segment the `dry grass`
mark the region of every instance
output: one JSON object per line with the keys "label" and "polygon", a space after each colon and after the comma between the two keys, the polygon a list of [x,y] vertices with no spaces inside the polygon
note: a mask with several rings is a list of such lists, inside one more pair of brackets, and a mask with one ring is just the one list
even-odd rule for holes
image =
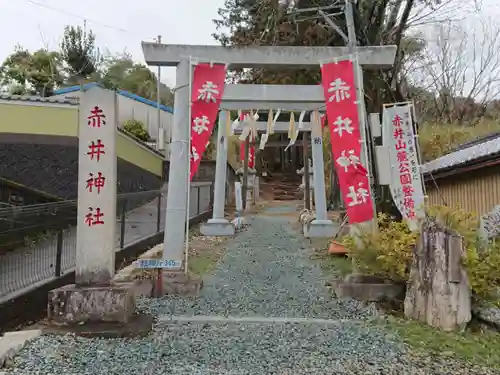
{"label": "dry grass", "polygon": [[[200,234],[198,227],[195,227],[191,229],[189,237],[189,253],[188,266],[189,272],[198,276],[203,276],[213,271],[213,270],[224,253],[224,247],[223,245],[230,237],[214,237],[204,236]],[[152,280],[157,277],[157,270],[151,269],[145,269],[135,268],[131,276],[131,279]],[[160,259],[162,256],[162,249],[160,248],[155,254],[150,257],[153,259]]]}
{"label": "dry grass", "polygon": [[239,136],[235,135],[233,135],[228,137],[228,153],[227,158],[228,162],[234,170],[237,170],[240,166],[240,145]]}
{"label": "dry grass", "polygon": [[222,245],[227,241],[228,237],[210,237],[199,235],[194,235],[190,238],[189,255],[189,263],[188,267],[191,273],[200,276],[207,275],[213,271],[221,258],[224,254],[224,248]]}
{"label": "dry grass", "polygon": [[454,124],[447,124],[425,123],[420,127],[419,136],[420,146],[424,163],[425,162],[433,160],[451,151],[462,144],[487,135],[500,131],[500,122],[488,120],[482,120],[473,125],[469,126]]}

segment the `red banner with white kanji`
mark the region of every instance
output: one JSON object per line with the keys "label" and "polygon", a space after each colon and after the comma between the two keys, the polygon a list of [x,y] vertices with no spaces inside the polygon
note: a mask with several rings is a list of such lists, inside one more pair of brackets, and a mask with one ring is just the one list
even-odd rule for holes
{"label": "red banner with white kanji", "polygon": [[[252,134],[250,138],[251,138],[252,141],[249,148],[249,160],[248,165],[251,170],[255,167],[255,135]],[[240,145],[240,160],[243,162],[245,159],[245,144],[249,142],[247,138],[246,140],[241,142]],[[245,116],[250,116],[250,112],[246,112],[242,111],[239,118],[240,122],[241,122],[245,120]]]}
{"label": "red banner with white kanji", "polygon": [[[249,148],[249,158],[248,165],[250,169],[254,169],[255,165],[255,144],[254,146],[255,140],[255,138],[252,134],[252,142]],[[240,157],[241,161],[244,161],[245,157],[245,144],[248,143],[248,139],[240,143]]]}
{"label": "red banner with white kanji", "polygon": [[327,117],[335,168],[339,179],[339,184],[349,219],[351,224],[365,222],[373,219],[373,205],[370,190],[368,174],[360,159],[361,150],[359,121],[353,62],[348,60],[335,63],[324,64],[321,69],[326,107]]}
{"label": "red banner with white kanji", "polygon": [[222,64],[199,63],[194,67],[192,83],[191,103],[191,123],[190,180],[192,180],[197,171],[203,154],[207,147],[214,127],[224,90],[226,73],[226,66]]}

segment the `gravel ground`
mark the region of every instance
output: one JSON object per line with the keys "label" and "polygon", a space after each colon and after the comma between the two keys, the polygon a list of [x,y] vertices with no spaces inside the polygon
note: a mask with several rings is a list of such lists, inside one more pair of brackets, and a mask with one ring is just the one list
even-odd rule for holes
{"label": "gravel ground", "polygon": [[[141,310],[158,315],[197,315],[249,317],[288,317],[319,318],[336,320],[333,324],[305,323],[195,323],[157,324],[154,331],[146,338],[130,340],[109,340],[76,338],[72,336],[43,336],[28,345],[16,358],[7,374],[45,375],[62,374],[96,375],[167,374],[186,375],[207,374],[258,375],[271,374],[282,375],[321,374],[371,375],[496,374],[500,372],[474,367],[452,360],[442,360],[413,354],[391,333],[370,320],[377,314],[372,307],[364,307],[353,301],[337,301],[326,288],[320,269],[310,261],[305,242],[289,225],[284,217],[262,215],[252,219],[249,230],[239,234],[237,240],[229,242],[226,254],[213,275],[206,279],[201,296],[196,300],[177,298],[140,301]],[[284,213],[294,207],[283,206],[279,209]]]}

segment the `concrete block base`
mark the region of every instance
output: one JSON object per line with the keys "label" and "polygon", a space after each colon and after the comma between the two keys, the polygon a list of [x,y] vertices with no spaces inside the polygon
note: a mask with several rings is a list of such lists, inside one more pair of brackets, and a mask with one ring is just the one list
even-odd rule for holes
{"label": "concrete block base", "polygon": [[248,220],[243,217],[244,216],[239,216],[232,220],[232,224],[235,229],[236,230],[240,230],[244,225],[248,225]]}
{"label": "concrete block base", "polygon": [[29,342],[33,340],[42,335],[42,331],[38,329],[30,330],[10,332],[5,333],[3,337],[0,338],[0,368],[7,364],[11,359],[15,357],[20,350]]}
{"label": "concrete block base", "polygon": [[338,228],[332,221],[328,220],[314,220],[308,224],[304,225],[304,236],[307,238],[332,238],[338,232]]}
{"label": "concrete block base", "polygon": [[235,226],[226,219],[210,219],[205,223],[201,225],[200,229],[201,233],[205,236],[234,236],[235,232]]}
{"label": "concrete block base", "polygon": [[162,276],[162,289],[161,294],[166,295],[191,296],[197,296],[199,292],[203,286],[203,280],[199,277],[187,274],[181,271],[168,271],[164,270]]}
{"label": "concrete block base", "polygon": [[136,294],[135,293],[135,282],[124,282],[115,284],[110,286],[96,287],[78,287],[74,285],[67,285],[49,292],[48,301],[48,320],[50,324],[59,325],[69,325],[80,324],[88,322],[128,323],[135,311]]}
{"label": "concrete block base", "polygon": [[349,275],[345,280],[338,282],[335,288],[335,292],[338,298],[352,298],[361,301],[371,302],[388,301],[403,300],[405,295],[406,287],[405,283],[393,283],[377,277],[364,275]]}
{"label": "concrete block base", "polygon": [[75,334],[77,336],[91,338],[95,337],[104,338],[128,338],[143,337],[147,335],[152,331],[154,318],[149,315],[133,315],[127,324],[112,322],[96,322],[65,326],[54,326],[48,325],[41,327],[42,331],[45,333],[55,335],[65,335],[69,333]]}

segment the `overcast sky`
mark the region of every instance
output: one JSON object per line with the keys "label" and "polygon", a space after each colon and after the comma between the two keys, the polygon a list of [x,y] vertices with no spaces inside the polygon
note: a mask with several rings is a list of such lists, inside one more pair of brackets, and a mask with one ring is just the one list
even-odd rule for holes
{"label": "overcast sky", "polygon": [[[13,50],[17,43],[32,51],[46,46],[50,49],[57,49],[60,42],[64,26],[68,24],[82,24],[86,18],[88,26],[95,32],[98,46],[102,49],[108,49],[111,53],[130,52],[136,61],[144,61],[140,44],[141,40],[153,41],[158,34],[162,35],[162,42],[174,44],[215,44],[211,36],[215,29],[212,19],[217,17],[217,9],[223,5],[224,0],[143,0],[137,1],[85,0],[0,0],[0,61],[4,60]],[[485,14],[500,13],[500,0],[483,0]],[[170,86],[175,84],[175,68],[162,68],[162,80]]]}
{"label": "overcast sky", "polygon": [[[97,0],[0,0],[0,61],[4,60],[13,50],[17,43],[30,50],[35,50],[46,45],[50,48],[57,49],[60,43],[64,26],[68,24],[79,25],[87,18],[87,25],[96,33],[96,42],[101,49],[107,48],[112,53],[118,53],[126,50],[138,61],[144,61],[140,41],[152,41],[158,35],[162,35],[162,42],[174,44],[216,44],[210,35],[216,30],[211,19],[216,18],[218,8],[223,5],[224,0],[147,0],[133,1]],[[175,83],[175,68],[162,68],[162,75],[166,78],[161,80],[171,86]]]}

